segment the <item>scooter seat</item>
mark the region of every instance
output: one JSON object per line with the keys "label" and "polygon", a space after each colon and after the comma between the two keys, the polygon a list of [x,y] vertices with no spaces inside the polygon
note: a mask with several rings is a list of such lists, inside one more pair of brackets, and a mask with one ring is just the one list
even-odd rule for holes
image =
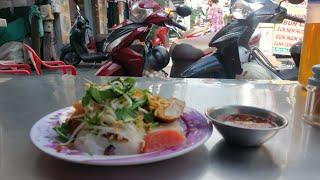
{"label": "scooter seat", "polygon": [[104,54],[100,53],[89,53],[91,54],[86,54],[80,55],[81,59],[86,62],[103,62],[101,61],[107,60],[108,56]]}
{"label": "scooter seat", "polygon": [[297,68],[294,68],[290,69],[286,69],[275,72],[275,74],[279,76],[281,79],[286,80],[291,80],[293,81],[298,80],[298,70]]}

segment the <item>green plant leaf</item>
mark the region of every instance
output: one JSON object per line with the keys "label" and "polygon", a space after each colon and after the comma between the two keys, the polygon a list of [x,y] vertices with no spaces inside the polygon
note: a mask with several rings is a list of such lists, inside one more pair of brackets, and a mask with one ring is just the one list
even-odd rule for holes
{"label": "green plant leaf", "polygon": [[146,123],[147,122],[153,123],[155,120],[154,112],[152,111],[144,115],[144,119]]}
{"label": "green plant leaf", "polygon": [[118,85],[112,84],[112,89],[115,93],[119,95],[123,95],[125,93],[125,89],[122,87]]}
{"label": "green plant leaf", "polygon": [[153,122],[152,124],[152,128],[154,128],[158,126],[159,124],[159,122]]}
{"label": "green plant leaf", "polygon": [[61,142],[67,142],[69,139],[69,132],[70,134],[69,125],[66,123],[61,124],[59,127],[57,127],[53,128],[53,129],[58,135],[57,139]]}
{"label": "green plant leaf", "polygon": [[102,99],[104,101],[108,99],[111,99],[116,97],[116,94],[110,89],[107,90],[98,92],[100,93],[101,100]]}
{"label": "green plant leaf", "polygon": [[142,107],[146,105],[147,103],[147,99],[143,99],[143,100],[136,101],[133,103],[131,108],[129,109],[136,110],[140,107]]}
{"label": "green plant leaf", "polygon": [[125,122],[130,122],[135,121],[137,114],[135,113],[136,112],[130,109],[124,108],[125,109],[120,109],[116,110],[116,115],[118,119],[119,120],[123,120]]}
{"label": "green plant leaf", "polygon": [[87,124],[97,126],[95,125],[100,125],[101,116],[100,114],[102,113],[96,112],[95,116],[91,118],[90,116],[86,115],[85,114],[84,120]]}
{"label": "green plant leaf", "polygon": [[158,126],[159,124],[158,120],[157,122],[154,115],[154,111],[152,111],[144,115],[144,121],[147,123],[151,123],[152,124],[152,128],[154,128]]}
{"label": "green plant leaf", "polygon": [[[136,82],[137,81],[133,78],[128,78],[124,79],[124,80],[120,78],[117,78],[111,81],[112,85],[112,88],[117,94],[122,95],[127,93],[135,86]],[[119,82],[121,85],[114,83],[115,82]]]}
{"label": "green plant leaf", "polygon": [[100,94],[100,92],[97,88],[93,87],[92,87],[88,90],[90,90],[90,93],[92,97],[97,103],[102,104],[104,102]]}
{"label": "green plant leaf", "polygon": [[123,83],[126,89],[126,93],[127,92],[132,88],[135,86],[136,82],[137,81],[133,78],[128,78],[124,80]]}
{"label": "green plant leaf", "polygon": [[86,94],[82,99],[82,103],[83,107],[85,107],[89,104],[91,97],[90,93],[87,91]]}

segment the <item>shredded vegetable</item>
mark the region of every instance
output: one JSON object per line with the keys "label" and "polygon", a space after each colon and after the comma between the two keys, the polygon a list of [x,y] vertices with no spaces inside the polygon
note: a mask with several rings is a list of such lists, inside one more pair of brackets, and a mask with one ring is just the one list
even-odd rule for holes
{"label": "shredded vegetable", "polygon": [[[159,124],[155,119],[154,112],[155,106],[164,106],[165,101],[157,96],[154,99],[149,91],[140,89],[135,87],[136,82],[134,78],[121,79],[123,78],[118,78],[106,83],[104,83],[99,85],[91,82],[87,84],[87,90],[81,102],[82,108],[77,107],[75,114],[68,120],[72,121],[76,120],[82,122],[78,126],[71,129],[70,124],[66,123],[54,128],[58,135],[59,140],[66,145],[72,142],[77,134],[81,130],[86,130],[89,132],[100,135],[110,132],[110,127],[114,128],[116,125],[119,129],[119,124],[132,123],[141,129],[151,126],[155,127]],[[150,99],[153,104],[150,107]],[[82,110],[82,114],[78,112]],[[111,133],[115,133],[113,129]]]}
{"label": "shredded vegetable", "polygon": [[147,143],[144,139],[148,134],[153,132],[156,128],[161,129],[163,125],[171,123],[179,119],[183,111],[185,103],[175,98],[167,99],[158,95],[153,95],[147,90],[141,89],[136,87],[136,80],[132,78],[116,78],[114,80],[100,84],[89,82],[86,85],[86,92],[82,99],[73,103],[74,113],[64,123],[52,129],[57,132],[57,140],[59,140],[61,146],[69,146],[91,154],[107,155],[118,154],[132,154],[140,152]]}

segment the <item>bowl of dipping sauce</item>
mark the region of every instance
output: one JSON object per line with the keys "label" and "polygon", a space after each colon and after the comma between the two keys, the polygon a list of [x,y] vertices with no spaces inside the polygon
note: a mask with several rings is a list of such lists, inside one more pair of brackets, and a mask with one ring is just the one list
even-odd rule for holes
{"label": "bowl of dipping sauce", "polygon": [[206,111],[206,115],[212,122],[216,128],[227,142],[231,144],[245,146],[260,146],[274,136],[280,129],[284,128],[288,125],[288,121],[285,118],[278,114],[268,110],[254,107],[244,106],[227,106],[220,108],[210,108]]}

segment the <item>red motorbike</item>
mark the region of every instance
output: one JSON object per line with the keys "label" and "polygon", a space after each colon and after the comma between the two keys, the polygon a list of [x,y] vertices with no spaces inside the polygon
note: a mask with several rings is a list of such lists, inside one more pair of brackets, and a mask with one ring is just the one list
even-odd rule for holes
{"label": "red motorbike", "polygon": [[[210,32],[207,27],[196,27],[198,28],[193,28],[188,30],[183,33],[179,32],[176,28],[173,29],[178,36],[177,37],[174,41],[178,41],[182,39],[189,39],[197,37],[206,35],[206,34],[210,33]],[[152,45],[155,46],[161,45],[167,47],[169,47],[169,31],[170,31],[168,27],[161,27],[157,29],[155,33],[155,36],[152,40]]]}
{"label": "red motorbike", "polygon": [[161,27],[157,29],[155,33],[155,37],[152,40],[152,46],[155,47],[161,45],[165,47],[169,47],[169,28],[167,27]]}
{"label": "red motorbike", "polygon": [[97,76],[134,76],[138,77],[143,75],[144,70],[149,71],[159,71],[166,67],[170,60],[170,56],[166,48],[162,46],[152,46],[152,43],[147,40],[148,35],[151,29],[152,25],[164,26],[173,26],[185,31],[187,29],[173,20],[172,13],[176,13],[180,16],[185,17],[191,15],[191,9],[186,6],[178,6],[172,12],[168,13],[158,4],[156,2],[148,0],[143,0],[132,4],[131,13],[131,22],[125,24],[114,30],[109,34],[101,50],[108,56],[108,60],[96,73]]}

